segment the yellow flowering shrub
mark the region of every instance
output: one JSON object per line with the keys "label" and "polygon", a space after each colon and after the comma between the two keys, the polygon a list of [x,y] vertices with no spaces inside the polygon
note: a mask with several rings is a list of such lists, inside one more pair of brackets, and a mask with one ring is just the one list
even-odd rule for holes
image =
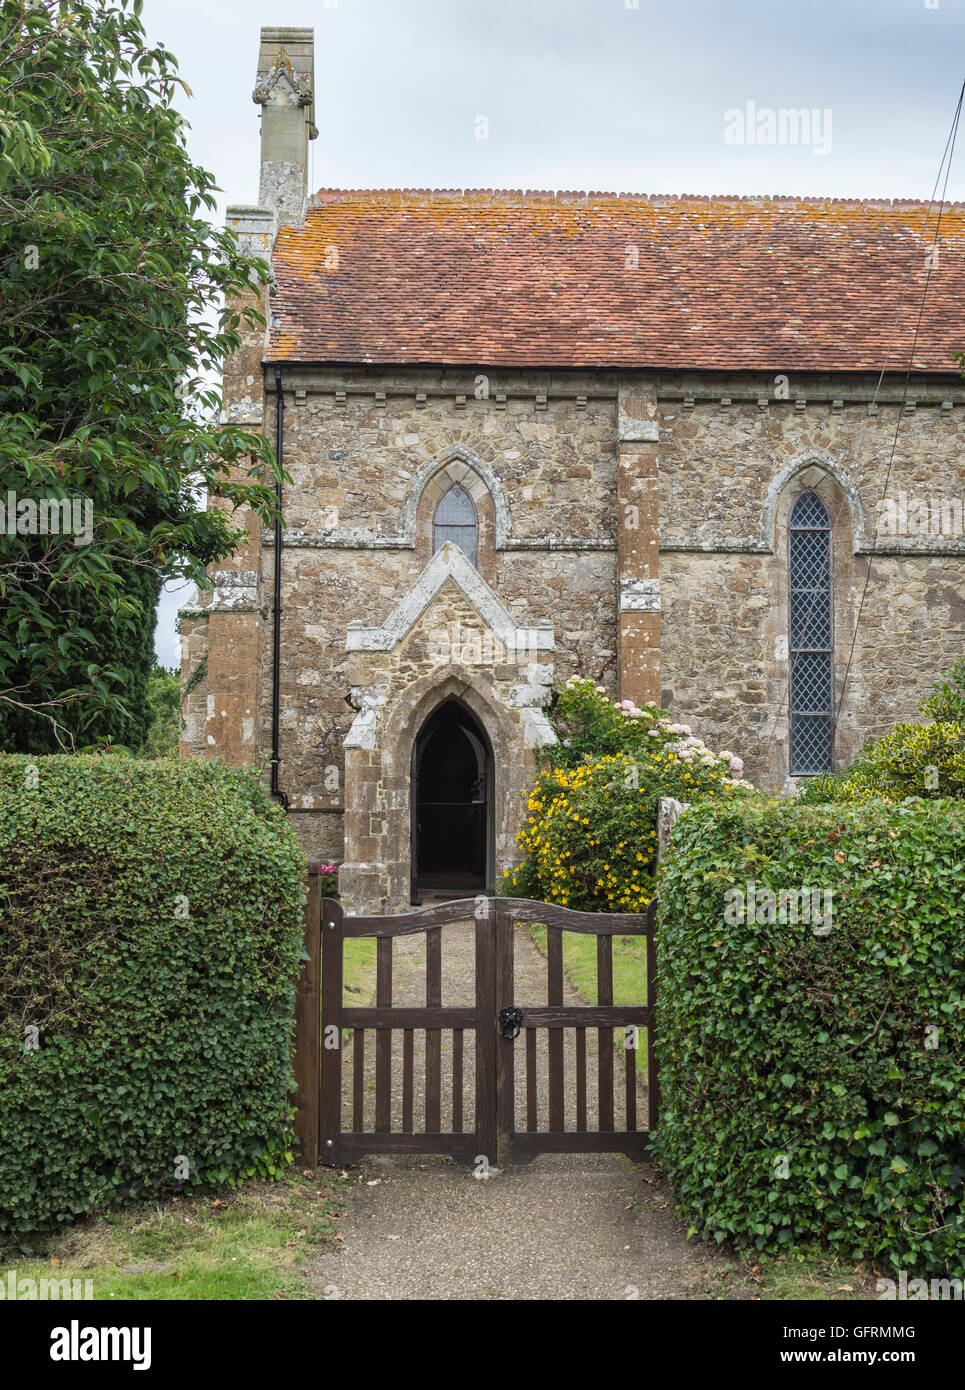
{"label": "yellow flowering shrub", "polygon": [[[501,891],[508,896],[529,897],[583,910],[617,912],[641,912],[653,895],[659,798],[670,795],[684,802],[719,802],[752,794],[750,784],[734,777],[734,754],[712,754],[682,726],[674,726],[656,710],[648,722],[654,728],[662,717],[665,725],[653,739],[639,739],[635,728],[633,750],[596,756],[586,751],[577,766],[556,766],[542,773],[528,799],[527,816],[518,838],[525,857],[520,867],[506,872]],[[585,706],[590,694],[584,689],[579,697]],[[607,727],[612,732],[614,721],[608,718]]]}

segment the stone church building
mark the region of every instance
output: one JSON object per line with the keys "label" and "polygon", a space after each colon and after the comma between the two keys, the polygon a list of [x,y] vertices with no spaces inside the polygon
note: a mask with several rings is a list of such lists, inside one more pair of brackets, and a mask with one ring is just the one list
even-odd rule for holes
{"label": "stone church building", "polygon": [[659,702],[709,743],[743,756],[746,777],[774,790],[850,760],[865,742],[906,717],[965,648],[965,388],[954,355],[965,347],[965,208],[944,209],[934,256],[936,209],[920,203],[475,190],[308,190],[308,142],[316,137],[312,30],[262,29],[254,100],[261,109],[260,204],[229,208],[228,220],[245,246],[271,260],[265,330],[249,332],[225,376],[226,415],[278,439],[286,472],[281,536],[248,517],[248,543],[213,572],[214,588],[183,608],[184,754],[265,766],[306,849],[340,864],[340,888],[350,910],[402,910],[428,891],[479,892],[516,859],[515,837],[542,748],[553,736],[546,709],[567,676],[590,676],[614,698]]}

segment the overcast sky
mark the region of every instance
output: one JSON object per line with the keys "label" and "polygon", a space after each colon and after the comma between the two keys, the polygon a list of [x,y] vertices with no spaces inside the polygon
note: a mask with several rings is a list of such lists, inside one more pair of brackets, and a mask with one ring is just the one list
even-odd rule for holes
{"label": "overcast sky", "polygon": [[[213,172],[222,190],[220,205],[257,202],[259,110],[252,101],[261,25],[314,27],[317,140],[312,144],[310,187],[489,187],[678,193],[756,193],[929,199],[965,71],[965,0],[811,0],[799,5],[763,0],[429,0],[145,0],[144,19],[151,37],[174,52],[193,96],[180,103],[192,126],[188,141],[193,158]],[[815,111],[811,144],[748,142],[749,102],[756,129],[766,136],[767,111]],[[166,666],[180,661],[173,616],[183,595],[164,595],[155,647]],[[965,201],[965,156],[952,169],[949,197]]]}

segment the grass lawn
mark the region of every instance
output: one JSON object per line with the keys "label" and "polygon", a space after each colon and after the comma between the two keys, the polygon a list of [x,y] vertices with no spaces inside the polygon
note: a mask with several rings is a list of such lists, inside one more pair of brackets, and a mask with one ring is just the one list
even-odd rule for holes
{"label": "grass lawn", "polygon": [[317,1299],[320,1292],[305,1279],[305,1265],[320,1248],[336,1239],[341,1192],[346,1182],[336,1173],[325,1172],[309,1178],[294,1170],[277,1183],[251,1182],[234,1193],[169,1199],[156,1204],[133,1207],[86,1221],[46,1240],[41,1258],[9,1256],[0,1267],[0,1281],[14,1268],[18,1279],[92,1280],[94,1300],[218,1300]]}
{"label": "grass lawn", "polygon": [[368,1006],[375,999],[377,938],[359,937],[346,939],[343,944],[343,994],[357,996],[352,1001],[346,1000],[346,1005],[357,1006]]}
{"label": "grass lawn", "polygon": [[[613,936],[613,992],[615,1005],[641,1004],[646,1002],[646,936]],[[592,935],[563,930],[563,967],[566,978],[588,1003],[597,1004],[597,938]],[[647,1067],[647,1039],[645,1027],[639,1029],[636,1063],[638,1071]],[[533,925],[530,929],[533,941],[542,954],[546,954],[547,928],[541,925]],[[622,1052],[623,1037],[615,1033],[614,1044]]]}
{"label": "grass lawn", "polygon": [[820,1252],[803,1251],[799,1254],[780,1255],[744,1267],[759,1284],[761,1301],[857,1301],[877,1299],[876,1274],[863,1264],[852,1266],[840,1263],[835,1256]]}
{"label": "grass lawn", "polygon": [[[343,1006],[348,1007],[367,1007],[374,1004],[376,995],[377,938],[347,938],[343,944]],[[342,1029],[342,1042],[347,1044],[351,1041],[353,1034],[351,1029]]]}

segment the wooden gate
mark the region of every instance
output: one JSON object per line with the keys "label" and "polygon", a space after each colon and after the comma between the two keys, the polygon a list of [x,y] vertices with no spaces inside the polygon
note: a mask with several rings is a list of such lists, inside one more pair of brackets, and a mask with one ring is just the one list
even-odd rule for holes
{"label": "wooden gate", "polygon": [[[640,1157],[657,1122],[658,1089],[655,1050],[655,901],[645,914],[591,914],[528,900],[477,897],[390,916],[346,916],[337,902],[322,898],[319,880],[312,876],[306,924],[306,965],[299,985],[296,1028],[297,1130],[306,1160],[343,1164],[373,1153],[440,1153],[471,1162],[482,1156],[491,1164],[528,1160],[544,1152],[621,1152]],[[475,998],[442,1005],[442,927],[471,922]],[[546,1002],[530,1004],[515,999],[516,922],[546,926]],[[569,931],[596,938],[597,1004],[565,1003],[563,941]],[[646,999],[632,1004],[613,1004],[613,936],[646,936]],[[399,938],[424,934],[425,1004],[393,1006],[393,947]],[[358,1008],[342,998],[345,942],[373,937],[376,951],[376,1003]],[[636,1043],[647,1041],[646,1129],[638,1126]],[[416,1070],[416,1033],[424,1033],[424,1088]],[[416,1128],[416,1091],[424,1098],[421,1128]],[[564,1039],[572,1029],[568,1069],[564,1065]],[[442,1038],[449,1034],[444,1068]],[[368,1105],[374,1077],[374,1108]]]}

